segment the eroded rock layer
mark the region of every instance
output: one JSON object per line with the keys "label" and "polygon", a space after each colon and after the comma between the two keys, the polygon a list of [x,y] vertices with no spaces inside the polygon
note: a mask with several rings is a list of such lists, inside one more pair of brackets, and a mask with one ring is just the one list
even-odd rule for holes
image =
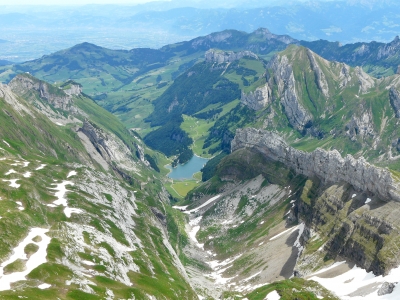
{"label": "eroded rock layer", "polygon": [[252,128],[248,128],[237,130],[234,140],[232,142],[232,151],[246,147],[251,148],[255,148],[273,160],[280,161],[300,174],[310,177],[316,176],[326,183],[346,182],[352,185],[358,190],[373,193],[383,199],[400,201],[400,195],[399,188],[388,169],[379,168],[370,164],[362,157],[356,159],[348,154],[344,159],[337,150],[327,151],[319,148],[314,151],[309,153],[301,151],[289,146],[280,136],[271,132]]}

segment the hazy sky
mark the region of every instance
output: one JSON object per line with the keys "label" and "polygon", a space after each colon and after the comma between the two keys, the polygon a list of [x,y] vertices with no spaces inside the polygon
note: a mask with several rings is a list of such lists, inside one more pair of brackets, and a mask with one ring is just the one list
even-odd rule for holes
{"label": "hazy sky", "polygon": [[[0,5],[64,5],[62,6],[69,5],[74,5],[97,4],[137,4],[155,1],[153,0],[67,0],[69,1],[61,0],[34,0],[36,1],[28,0],[0,0]],[[165,1],[167,0],[160,0]]]}

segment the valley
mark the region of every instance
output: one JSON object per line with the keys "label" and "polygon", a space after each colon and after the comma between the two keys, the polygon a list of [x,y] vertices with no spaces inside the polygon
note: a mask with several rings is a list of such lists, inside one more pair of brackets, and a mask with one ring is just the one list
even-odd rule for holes
{"label": "valley", "polygon": [[0,229],[0,298],[65,299],[396,299],[400,292],[398,287],[400,228],[398,218],[400,194],[400,112],[399,38],[390,43],[359,43],[340,46],[328,41],[301,41],[260,28],[250,33],[228,30],[155,49],[112,50],[84,43],[29,62],[0,67],[0,175]]}

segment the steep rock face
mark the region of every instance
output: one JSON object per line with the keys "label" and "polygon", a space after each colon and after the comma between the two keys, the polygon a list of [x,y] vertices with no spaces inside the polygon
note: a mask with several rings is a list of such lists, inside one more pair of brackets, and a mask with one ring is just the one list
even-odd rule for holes
{"label": "steep rock face", "polygon": [[399,36],[396,36],[394,40],[390,43],[386,44],[382,47],[380,48],[378,52],[377,57],[378,60],[384,58],[395,55],[399,51],[400,47],[400,41]]}
{"label": "steep rock face", "polygon": [[0,83],[0,98],[2,98],[9,104],[14,108],[14,110],[21,114],[22,114],[22,112],[32,115],[31,114],[30,110],[19,101],[16,98],[10,87],[6,85]]}
{"label": "steep rock face", "polygon": [[282,138],[275,134],[267,131],[250,128],[245,129],[238,129],[232,144],[232,151],[245,147],[254,148],[263,153],[270,158],[283,163],[297,172],[306,176],[311,177],[316,176],[326,183],[347,182],[359,190],[363,191],[367,191],[377,195],[383,199],[400,201],[400,188],[397,183],[393,179],[389,170],[376,167],[368,163],[363,157],[356,159],[349,154],[343,159],[337,150],[327,151],[319,148],[310,153],[298,150],[289,146]]}
{"label": "steep rock face", "polygon": [[393,108],[395,112],[396,117],[399,118],[400,118],[400,93],[393,87],[391,87],[389,91],[389,96],[391,105]]}
{"label": "steep rock face", "polygon": [[311,67],[314,72],[316,77],[316,81],[319,88],[325,97],[329,98],[329,88],[324,74],[320,68],[317,62],[313,52],[311,50],[307,49],[307,55],[310,61],[310,63]]}
{"label": "steep rock face", "polygon": [[399,222],[397,216],[400,207],[400,203],[394,201],[384,202],[369,193],[359,193],[349,184],[343,182],[330,185],[324,185],[315,178],[308,180],[297,202],[297,211],[300,218],[305,221],[310,230],[306,239],[306,248],[319,239],[322,245],[319,251],[306,251],[299,260],[297,267],[298,273],[304,275],[309,274],[316,265],[323,265],[325,255],[332,259],[344,257],[349,261],[356,263],[360,267],[372,272],[376,275],[388,274],[391,269],[398,266],[397,256],[399,255],[400,249],[394,245],[398,239]]}
{"label": "steep rock face", "polygon": [[242,91],[241,98],[241,103],[245,105],[254,110],[260,110],[266,107],[272,100],[272,93],[271,89],[268,84],[263,85],[265,86],[259,87],[253,92],[246,94]]}
{"label": "steep rock face", "polygon": [[351,82],[350,67],[347,65],[343,63],[341,63],[341,66],[339,76],[339,87],[341,88],[345,88]]}
{"label": "steep rock face", "polygon": [[228,51],[224,51],[213,49],[209,49],[205,54],[205,60],[208,62],[221,64],[222,63],[229,63],[240,59],[244,57],[249,57],[253,58],[258,59],[257,55],[250,51],[242,51],[238,52]]}
{"label": "steep rock face", "polygon": [[73,103],[72,98],[62,90],[54,87],[43,81],[38,80],[35,78],[25,74],[23,75],[17,75],[14,79],[10,81],[9,85],[12,91],[18,94],[24,94],[30,91],[37,91],[42,99],[46,100],[57,109],[61,109],[67,111],[76,112]]}
{"label": "steep rock face", "polygon": [[88,139],[93,146],[100,155],[103,160],[99,160],[95,158],[101,165],[107,169],[104,163],[105,160],[110,166],[117,165],[119,170],[137,171],[136,164],[132,158],[132,154],[129,148],[121,141],[110,134],[105,133],[103,130],[95,126],[87,120],[85,120],[82,127],[78,131],[84,134],[84,136],[80,135],[81,139]]}
{"label": "steep rock face", "polygon": [[81,94],[82,92],[82,86],[79,84],[74,82],[70,82],[70,86],[66,89],[64,89],[64,92],[68,95],[73,96],[73,95],[77,96]]}
{"label": "steep rock face", "polygon": [[356,67],[355,69],[355,73],[358,79],[360,85],[359,89],[359,93],[364,94],[368,92],[371,88],[375,86],[375,83],[372,77],[365,73],[361,67]]}
{"label": "steep rock face", "polygon": [[292,67],[289,62],[288,58],[284,55],[280,57],[278,56],[271,60],[268,66],[273,71],[275,84],[277,85],[278,91],[278,96],[290,123],[293,127],[299,130],[303,130],[310,121],[312,122],[312,117],[303,106],[300,102],[299,98],[296,91],[295,80]]}
{"label": "steep rock face", "polygon": [[368,136],[373,138],[375,136],[374,127],[373,116],[371,111],[365,111],[360,115],[362,116],[353,116],[350,122],[346,125],[345,130],[346,128],[346,135],[347,135],[353,140],[357,138],[357,136],[362,136],[360,137],[364,138]]}

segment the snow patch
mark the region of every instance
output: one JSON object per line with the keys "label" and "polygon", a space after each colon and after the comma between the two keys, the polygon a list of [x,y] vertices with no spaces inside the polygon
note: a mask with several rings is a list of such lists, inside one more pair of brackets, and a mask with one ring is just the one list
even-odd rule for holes
{"label": "snow patch", "polygon": [[367,198],[365,202],[366,205],[368,203],[372,201],[371,200],[370,198]]}
{"label": "snow patch", "polygon": [[[383,282],[398,282],[400,275],[400,267],[391,270],[387,276],[383,277],[382,275],[376,276],[371,272],[368,273],[366,270],[355,266],[350,270],[340,275],[330,278],[321,278],[315,275],[325,272],[337,266],[338,264],[336,264],[328,268],[321,270],[313,275],[310,279],[318,282],[323,286],[337,295],[341,299],[348,300],[346,299],[355,300],[376,300],[374,299],[391,300],[400,299],[400,290],[399,286],[396,286],[391,294],[380,296],[378,296],[377,292]],[[362,290],[363,288],[370,293],[362,296],[351,296],[349,295],[358,290]],[[368,286],[374,286],[374,290],[367,289]],[[345,263],[344,261],[339,264]]]}
{"label": "snow patch", "polygon": [[[46,258],[47,252],[46,252],[48,244],[50,243],[51,238],[44,234],[50,230],[41,228],[32,228],[29,232],[27,237],[13,250],[13,254],[5,261],[0,265],[0,289],[1,291],[10,289],[10,284],[21,280],[25,280],[25,276],[29,274],[31,271],[47,261]],[[14,272],[10,274],[5,275],[3,271],[5,266],[15,261],[17,259],[27,260],[26,265],[26,270],[21,272]],[[30,243],[33,243],[40,247],[37,252],[33,254],[28,258],[24,251],[25,247]],[[40,242],[34,242],[32,239],[39,235],[42,238]]]}
{"label": "snow patch", "polygon": [[70,171],[67,176],[68,179],[69,177],[77,175],[77,172],[73,170],[74,171]]}
{"label": "snow patch", "polygon": [[258,272],[251,276],[243,280],[245,282],[246,282],[254,278],[260,274],[261,274],[261,271]]}
{"label": "snow patch", "polygon": [[10,169],[9,171],[5,173],[5,175],[14,174],[12,173],[17,173],[14,169]]}
{"label": "snow patch", "polygon": [[86,265],[92,266],[97,265],[95,263],[90,261],[84,260],[81,262]]}
{"label": "snow patch", "polygon": [[273,240],[274,240],[288,233],[291,233],[297,229],[298,229],[298,226],[300,225],[296,226],[295,226],[284,231],[274,236],[269,239],[270,241]]}
{"label": "snow patch", "polygon": [[357,196],[356,194],[353,194],[352,197],[353,198]]}
{"label": "snow patch", "polygon": [[20,179],[15,179],[7,180],[3,179],[4,182],[10,182],[9,186],[11,187],[18,188],[20,187],[20,184],[17,184],[16,181]]}
{"label": "snow patch", "polygon": [[56,188],[50,188],[58,191],[54,194],[58,199],[53,202],[53,204],[49,204],[46,206],[54,207],[54,205],[58,206],[61,205],[65,207],[64,210],[65,215],[69,218],[70,218],[72,213],[80,213],[84,212],[81,209],[73,208],[68,207],[67,199],[64,197],[66,193],[68,190],[66,189],[66,185],[74,185],[74,183],[70,181],[63,181],[62,183],[58,184],[57,184]]}
{"label": "snow patch", "polygon": [[23,174],[23,177],[27,178],[31,177],[32,172],[31,174],[31,172],[27,172]]}
{"label": "snow patch", "polygon": [[211,198],[204,203],[198,207],[191,210],[184,212],[188,214],[197,212],[197,211],[211,203],[215,200],[219,198],[222,195],[218,195],[216,196],[215,196]]}
{"label": "snow patch", "polygon": [[40,166],[35,169],[35,170],[39,170],[43,169],[46,165],[47,164],[41,164]]}
{"label": "snow patch", "polygon": [[203,249],[204,245],[199,243],[196,237],[197,232],[200,230],[200,226],[198,225],[200,222],[202,218],[202,216],[199,217],[194,219],[189,222],[190,227],[191,225],[191,229],[188,233],[189,237],[194,241],[195,245],[200,248]]}
{"label": "snow patch", "polygon": [[40,285],[37,287],[40,289],[47,289],[51,287],[51,284],[44,283]]}
{"label": "snow patch", "polygon": [[281,298],[277,291],[275,290],[273,291],[268,294],[267,295],[265,299],[266,300],[277,300],[281,299]]}
{"label": "snow patch", "polygon": [[11,147],[9,143],[4,140],[2,141],[9,147]]}
{"label": "snow patch", "polygon": [[[187,206],[172,206],[172,208],[177,209],[181,211],[185,211],[189,205],[185,205]],[[137,191],[134,191],[135,194]]]}
{"label": "snow patch", "polygon": [[68,217],[66,218],[70,218],[72,213],[74,213],[79,214],[83,212],[81,209],[73,208],[65,207],[64,210],[64,214]]}

